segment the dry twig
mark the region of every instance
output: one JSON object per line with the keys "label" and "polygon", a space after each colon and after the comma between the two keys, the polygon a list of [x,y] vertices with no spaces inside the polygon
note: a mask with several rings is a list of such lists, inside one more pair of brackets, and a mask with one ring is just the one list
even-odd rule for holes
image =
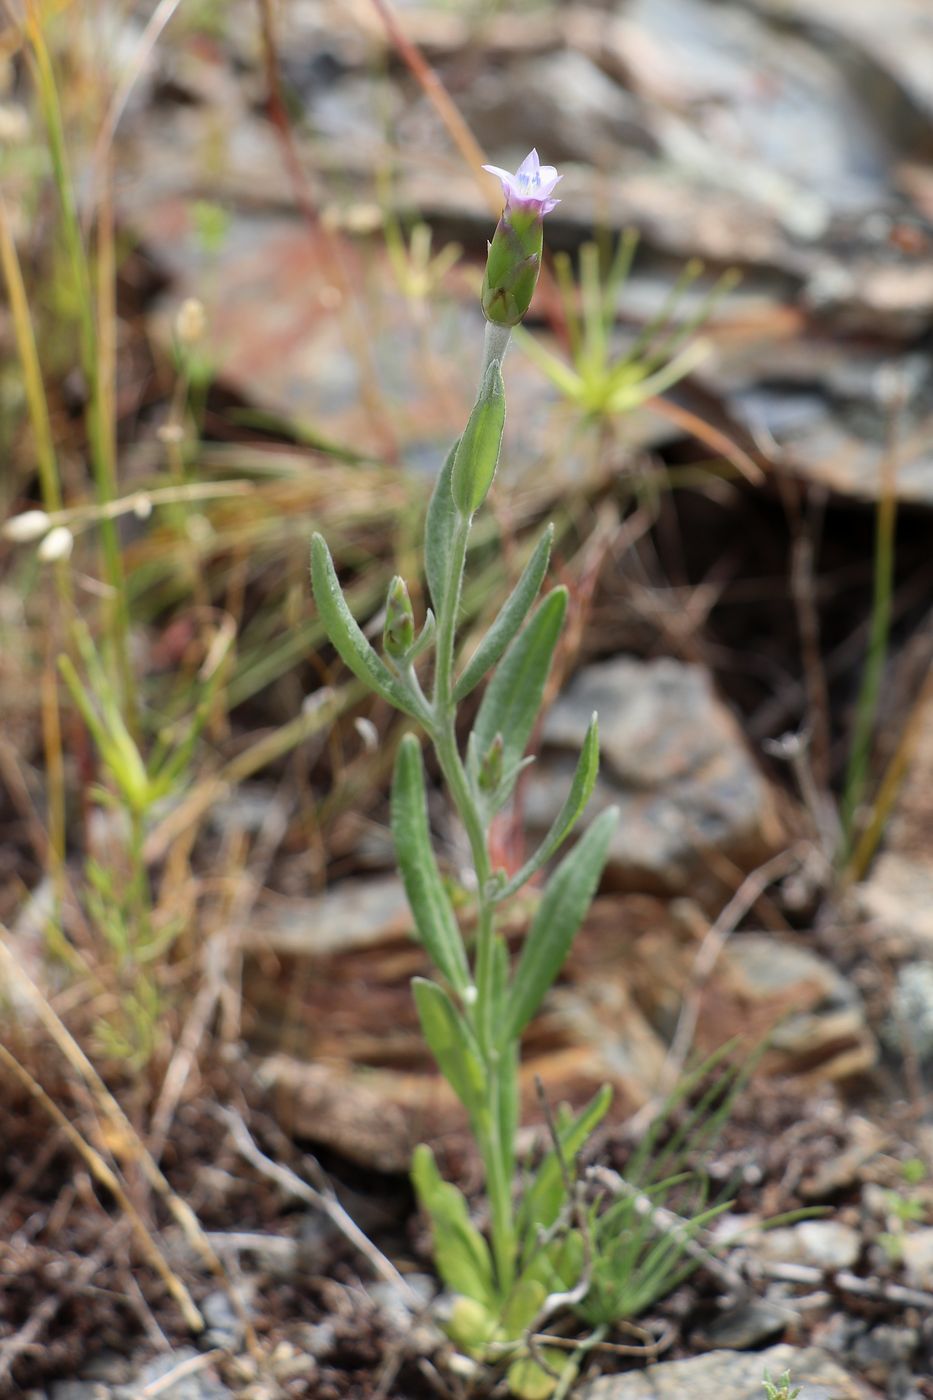
{"label": "dry twig", "polygon": [[367,1259],[376,1273],[398,1290],[412,1309],[422,1311],[423,1302],[395,1267],[369,1239],[339,1202],[329,1187],[319,1190],[302,1179],[290,1168],[267,1157],[256,1144],[243,1120],[231,1110],[218,1106],[216,1111],[227,1125],[237,1148],[246,1161],[267,1178],[274,1181],[287,1193],[323,1211],[348,1242]]}

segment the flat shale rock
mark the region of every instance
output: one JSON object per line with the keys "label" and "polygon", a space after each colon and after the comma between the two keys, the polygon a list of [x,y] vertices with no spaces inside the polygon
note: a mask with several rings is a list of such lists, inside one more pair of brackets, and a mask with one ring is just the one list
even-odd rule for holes
{"label": "flat shale rock", "polygon": [[[348,1158],[385,1171],[405,1171],[417,1142],[461,1139],[466,1125],[462,1109],[425,1049],[410,990],[410,977],[430,972],[423,950],[414,942],[400,881],[350,881],[315,899],[268,902],[257,911],[245,943],[244,1022],[250,1045],[260,1058],[256,1074],[274,1099],[278,1121],[290,1132],[334,1148]],[[597,901],[559,981],[525,1035],[521,1079],[524,1122],[540,1118],[535,1082],[540,1076],[550,1100],[582,1106],[605,1081],[616,1087],[615,1113],[622,1117],[642,1106],[657,1091],[666,1054],[664,1042],[634,998],[628,966],[643,937],[672,923],[666,907],[656,899],[635,896]],[[527,924],[533,895],[506,930],[515,953]]]}
{"label": "flat shale rock", "polygon": [[803,1348],[782,1344],[754,1354],[720,1350],[687,1359],[648,1366],[645,1371],[602,1377],[581,1388],[578,1400],[687,1400],[761,1400],[763,1375],[767,1372],[774,1380],[790,1370],[793,1387],[800,1386],[799,1400],[867,1400],[871,1393],[833,1361],[826,1353],[815,1347]]}
{"label": "flat shale rock", "polygon": [[778,848],[782,833],[774,797],[746,747],[731,713],[716,697],[705,669],[667,658],[650,661],[621,657],[583,669],[549,711],[542,734],[543,755],[527,781],[526,816],[532,828],[548,827],[562,804],[593,710],[600,712],[601,774],[589,810],[589,819],[614,802],[622,809],[610,854],[607,878],[613,888],[689,895],[709,905],[721,901],[727,869],[750,870]]}

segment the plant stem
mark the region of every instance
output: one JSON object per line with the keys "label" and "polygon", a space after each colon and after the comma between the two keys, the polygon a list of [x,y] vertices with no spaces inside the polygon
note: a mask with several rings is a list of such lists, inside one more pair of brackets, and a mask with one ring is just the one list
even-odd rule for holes
{"label": "plant stem", "polygon": [[[503,1075],[516,1073],[515,1056],[502,1056],[494,1036],[493,1013],[495,986],[493,907],[487,893],[491,872],[486,822],[474,794],[458,748],[456,732],[456,706],[452,697],[456,628],[462,590],[471,517],[461,516],[452,540],[443,600],[438,614],[433,708],[434,726],[432,738],[444,778],[469,840],[477,885],[477,939],[474,968],[477,996],[474,1008],[465,1008],[475,1031],[486,1074],[486,1103],[474,1126],[485,1168],[493,1252],[503,1303],[515,1282],[515,1239],[511,1187],[512,1143],[503,1141],[501,1105],[505,1094],[515,1088],[504,1084]],[[483,375],[493,359],[501,359],[509,335],[487,336]]]}

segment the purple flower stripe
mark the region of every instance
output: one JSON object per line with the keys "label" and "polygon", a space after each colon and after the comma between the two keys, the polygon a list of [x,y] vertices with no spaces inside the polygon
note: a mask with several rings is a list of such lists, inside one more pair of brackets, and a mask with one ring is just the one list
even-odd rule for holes
{"label": "purple flower stripe", "polygon": [[542,216],[550,212],[560,201],[550,196],[561,177],[554,166],[541,166],[536,149],[532,149],[514,174],[492,165],[484,165],[483,169],[497,176],[501,181],[506,201],[506,207],[538,212]]}

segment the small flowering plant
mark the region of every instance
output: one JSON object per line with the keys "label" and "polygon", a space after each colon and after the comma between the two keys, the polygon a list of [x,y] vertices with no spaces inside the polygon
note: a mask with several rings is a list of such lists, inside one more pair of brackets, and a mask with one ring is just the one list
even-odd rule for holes
{"label": "small flowering plant", "polygon": [[[497,468],[505,415],[502,363],[512,328],[527,312],[540,269],[544,217],[558,202],[551,196],[560,176],[532,151],[515,174],[487,166],[502,182],[506,203],[489,250],[482,295],[487,328],[479,392],[463,434],[451,450],[438,476],[425,521],[424,566],[432,607],[417,630],[407,587],[399,576],[389,586],[381,656],[365,637],[344,599],[326,542],[315,534],[310,555],[313,588],[321,619],[341,659],[374,691],[409,716],[416,727],[399,745],[392,786],[391,821],[399,867],[413,913],[417,935],[435,966],[435,978],[414,978],[413,991],[423,1033],[442,1073],[466,1110],[485,1168],[489,1213],[489,1242],[471,1221],[466,1200],[455,1186],[442,1180],[429,1147],[416,1150],[412,1176],[419,1198],[432,1223],[437,1269],[454,1298],[447,1329],[463,1350],[477,1357],[510,1359],[512,1390],[533,1390],[564,1366],[560,1352],[546,1358],[522,1355],[522,1340],[556,1309],[578,1297],[584,1270],[579,1237],[567,1229],[567,1167],[608,1107],[609,1090],[603,1090],[580,1116],[560,1119],[554,1148],[530,1179],[519,1203],[515,1198],[519,1044],[523,1033],[556,978],[599,883],[618,813],[603,812],[549,877],[515,968],[497,924],[502,905],[554,857],[573,829],[594,788],[598,764],[597,720],[594,714],[564,806],[535,854],[511,877],[494,865],[489,840],[493,818],[511,798],[538,714],[567,605],[566,589],[555,587],[536,603],[548,566],[553,529],[546,530],[489,632],[465,661],[457,654],[457,625],[471,525],[488,494]],[[468,944],[457,920],[430,842],[422,752],[425,737],[434,748],[445,783],[468,838],[475,872],[476,933]],[[464,751],[458,739],[458,706],[489,677]]]}

